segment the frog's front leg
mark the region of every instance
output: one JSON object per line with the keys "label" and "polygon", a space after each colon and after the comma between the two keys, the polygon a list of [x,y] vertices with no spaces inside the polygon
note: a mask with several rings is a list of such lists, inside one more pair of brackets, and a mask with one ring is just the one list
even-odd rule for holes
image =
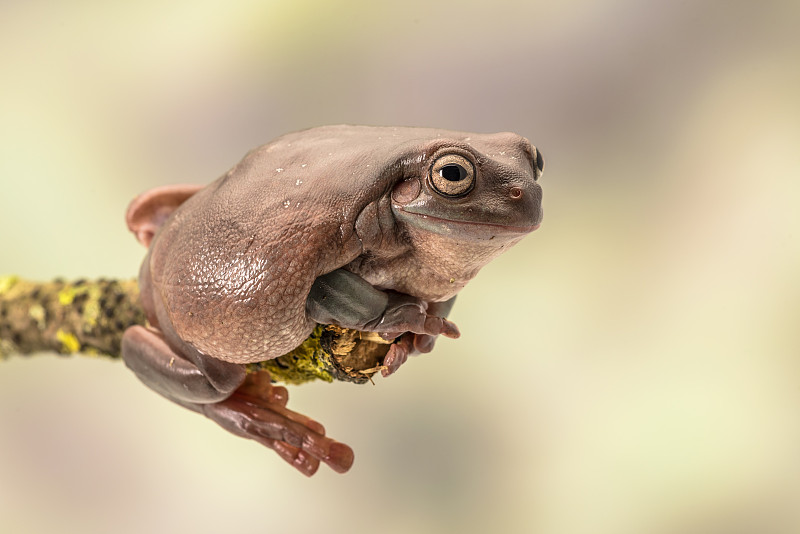
{"label": "frog's front leg", "polygon": [[[391,345],[390,349],[384,358],[383,363],[385,367],[382,371],[382,376],[386,377],[397,371],[402,364],[406,362],[409,356],[421,353],[427,353],[431,352],[434,346],[437,336],[407,332],[399,337],[396,342]],[[455,296],[447,301],[441,302],[433,302],[428,305],[427,312],[433,315],[443,317],[447,317],[455,301]]]}
{"label": "frog's front leg", "polygon": [[307,298],[306,309],[308,316],[318,323],[329,324],[366,331],[377,331],[388,339],[398,338],[384,359],[385,368],[382,372],[383,376],[391,375],[414,352],[431,352],[436,337],[440,334],[453,338],[459,337],[460,333],[455,324],[446,319],[456,297],[442,303],[429,303],[421,299],[397,292],[378,290],[361,277],[344,269],[338,269],[316,279]]}
{"label": "frog's front leg", "polygon": [[338,472],[346,472],[353,463],[353,452],[348,446],[327,438],[323,426],[307,417],[285,408],[288,396],[285,388],[273,386],[266,371],[246,375],[244,366],[221,361],[196,352],[186,357],[173,350],[160,332],[135,325],[125,332],[122,342],[122,355],[126,364],[147,386],[178,404],[205,415],[227,430],[239,436],[254,440],[274,450],[286,461],[308,476],[316,472],[321,460]]}

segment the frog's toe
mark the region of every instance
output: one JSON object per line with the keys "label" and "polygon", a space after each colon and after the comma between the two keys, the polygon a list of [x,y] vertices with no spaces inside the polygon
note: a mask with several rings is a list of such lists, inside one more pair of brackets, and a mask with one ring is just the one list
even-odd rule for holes
{"label": "frog's toe", "polygon": [[450,338],[456,338],[460,337],[460,332],[457,326],[452,322],[442,317],[426,316],[424,320],[424,325],[420,332],[414,331],[419,334],[431,336],[443,335]]}
{"label": "frog's toe", "polygon": [[384,368],[381,372],[382,376],[386,377],[394,373],[406,362],[408,358],[414,351],[414,340],[415,334],[408,332],[400,337],[396,342],[392,344],[383,361]]}
{"label": "frog's toe", "polygon": [[449,338],[454,339],[459,338],[461,334],[459,328],[453,322],[443,318],[443,326],[442,335]]}

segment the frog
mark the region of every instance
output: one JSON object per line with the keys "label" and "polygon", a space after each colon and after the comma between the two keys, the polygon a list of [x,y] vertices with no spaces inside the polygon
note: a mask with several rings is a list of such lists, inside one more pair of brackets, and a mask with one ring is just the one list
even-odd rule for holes
{"label": "frog", "polygon": [[391,345],[383,360],[383,377],[393,374],[413,355],[431,352],[438,337],[458,338],[461,332],[448,316],[458,293],[486,264],[538,228],[542,220],[542,153],[524,137],[510,132],[483,134],[429,128],[336,125],[317,127],[283,135],[251,151],[223,176],[206,186],[185,184],[160,187],[143,193],[130,204],[126,217],[128,227],[148,250],[139,273],[140,299],[148,324],[129,327],[122,336],[122,360],[144,384],[171,401],[210,418],[226,430],[265,445],[306,476],[314,475],[322,462],[338,473],[349,470],[355,458],[352,448],[327,436],[323,424],[286,408],[288,391],[272,382],[266,372],[248,373],[245,365],[275,358],[299,346],[319,323],[376,333]]}

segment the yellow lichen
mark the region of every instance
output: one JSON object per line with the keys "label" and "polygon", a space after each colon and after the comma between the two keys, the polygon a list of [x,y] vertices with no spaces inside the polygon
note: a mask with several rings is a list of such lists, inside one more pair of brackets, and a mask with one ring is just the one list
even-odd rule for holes
{"label": "yellow lichen", "polygon": [[84,307],[84,311],[82,315],[82,318],[84,322],[84,329],[96,326],[101,313],[100,299],[101,293],[100,288],[94,287],[88,291],[89,297]]}
{"label": "yellow lichen", "polygon": [[36,304],[31,305],[28,311],[28,316],[35,321],[39,329],[41,330],[45,328],[46,322],[45,323],[46,312],[44,308],[41,304],[36,303]]}
{"label": "yellow lichen", "polygon": [[2,295],[10,290],[18,281],[20,277],[13,275],[6,276],[0,276],[0,295]]}
{"label": "yellow lichen", "polygon": [[324,352],[320,344],[320,338],[323,327],[318,326],[312,333],[301,345],[290,352],[275,359],[247,365],[248,372],[256,372],[262,370],[270,371],[271,379],[289,384],[300,384],[317,379],[331,382],[335,379],[326,368],[331,364],[323,359]]}
{"label": "yellow lichen", "polygon": [[101,312],[100,299],[102,292],[100,288],[92,284],[82,285],[67,285],[58,292],[59,303],[63,306],[68,306],[73,304],[76,298],[81,295],[86,295],[87,299],[83,305],[83,312],[81,316],[84,323],[84,331],[96,326]]}
{"label": "yellow lichen", "polygon": [[82,354],[91,357],[99,357],[108,356],[99,350],[94,347],[83,347],[81,350]]}
{"label": "yellow lichen", "polygon": [[70,305],[74,300],[76,296],[86,293],[89,289],[85,286],[76,286],[68,285],[59,291],[58,295],[59,303],[64,306]]}
{"label": "yellow lichen", "polygon": [[77,337],[73,334],[60,329],[56,333],[56,338],[62,344],[61,348],[61,352],[67,354],[71,354],[79,352],[81,349],[81,345]]}

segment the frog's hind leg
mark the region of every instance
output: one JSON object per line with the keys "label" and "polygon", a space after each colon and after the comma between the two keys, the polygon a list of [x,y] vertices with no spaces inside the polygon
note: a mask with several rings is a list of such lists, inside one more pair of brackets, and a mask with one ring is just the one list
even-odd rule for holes
{"label": "frog's hind leg", "polygon": [[245,371],[241,365],[219,362],[213,374],[220,375],[217,380],[210,379],[208,371],[204,372],[195,364],[173,350],[168,344],[160,332],[140,326],[133,326],[124,333],[122,341],[122,357],[126,364],[137,376],[147,386],[163,396],[183,405],[192,404],[204,404],[218,402],[227,398],[245,381]]}
{"label": "frog's hind leg", "polygon": [[322,461],[338,472],[346,472],[353,463],[353,451],[348,446],[326,437],[324,427],[306,416],[286,409],[288,394],[285,388],[272,385],[268,373],[262,372],[247,375],[243,365],[224,362],[197,353],[192,355],[197,362],[190,361],[172,349],[159,331],[134,325],[125,332],[122,342],[122,355],[127,366],[149,387],[168,399],[187,408],[205,415],[233,434],[254,440],[276,451],[283,459],[308,476],[314,474]]}

